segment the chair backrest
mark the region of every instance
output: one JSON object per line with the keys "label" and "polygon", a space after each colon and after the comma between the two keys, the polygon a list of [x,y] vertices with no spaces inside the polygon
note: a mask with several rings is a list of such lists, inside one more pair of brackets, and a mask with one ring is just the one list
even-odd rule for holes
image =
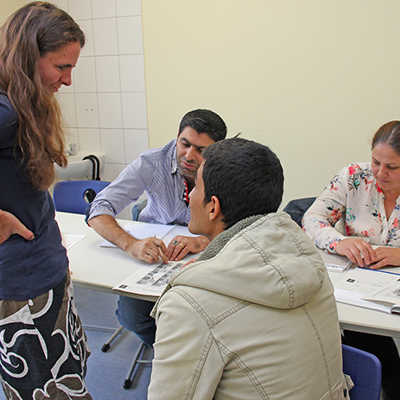
{"label": "chair backrest", "polygon": [[94,180],[80,180],[76,181],[58,181],[54,187],[53,196],[56,211],[71,212],[71,213],[84,214],[89,203],[92,202],[97,193],[99,193],[103,188],[107,186],[110,182]]}
{"label": "chair backrest", "polygon": [[296,223],[301,227],[301,222],[304,214],[307,210],[313,203],[315,201],[316,197],[310,197],[306,198],[303,198],[295,199],[291,201],[287,204],[283,210],[283,211],[287,212]]}
{"label": "chair backrest", "polygon": [[137,201],[133,206],[131,210],[132,220],[137,221],[139,220],[139,216],[142,210],[146,207],[147,203],[147,199],[142,199],[144,200]]}
{"label": "chair backrest", "polygon": [[343,372],[351,377],[354,384],[353,388],[350,392],[350,400],[380,400],[381,384],[381,364],[379,360],[375,355],[347,345],[342,344],[343,362]]}

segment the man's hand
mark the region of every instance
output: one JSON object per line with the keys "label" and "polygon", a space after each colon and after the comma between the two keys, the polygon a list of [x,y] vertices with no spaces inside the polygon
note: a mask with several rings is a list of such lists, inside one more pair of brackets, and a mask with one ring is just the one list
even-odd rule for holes
{"label": "man's hand", "polygon": [[120,227],[115,218],[109,215],[100,215],[90,219],[88,223],[94,230],[104,238],[119,247],[133,257],[149,263],[153,263],[161,260],[166,263],[168,259],[166,255],[167,249],[163,241],[154,237],[147,238],[142,240],[137,239]]}
{"label": "man's hand", "polygon": [[27,240],[31,240],[34,239],[34,234],[23,225],[15,216],[10,213],[6,211],[0,210],[0,244],[4,242],[13,234],[17,234]]}
{"label": "man's hand", "polygon": [[175,236],[170,242],[168,246],[166,254],[167,258],[171,261],[178,261],[183,259],[187,254],[191,253],[195,254],[200,252],[206,248],[209,242],[207,238],[203,236],[196,237],[186,236]]}
{"label": "man's hand", "polygon": [[130,243],[128,247],[125,250],[126,252],[135,258],[139,259],[148,263],[153,263],[161,261],[164,263],[168,263],[168,259],[166,255],[167,249],[163,241],[154,237],[153,237],[140,240],[136,239]]}
{"label": "man's hand", "polygon": [[398,248],[383,247],[379,247],[375,249],[376,259],[376,263],[369,267],[373,269],[378,269],[382,268],[386,266],[400,266],[400,249]]}
{"label": "man's hand", "polygon": [[371,246],[367,242],[360,238],[347,238],[338,242],[336,248],[336,252],[341,255],[345,256],[353,263],[361,267],[366,267],[375,262],[378,261],[376,253]]}

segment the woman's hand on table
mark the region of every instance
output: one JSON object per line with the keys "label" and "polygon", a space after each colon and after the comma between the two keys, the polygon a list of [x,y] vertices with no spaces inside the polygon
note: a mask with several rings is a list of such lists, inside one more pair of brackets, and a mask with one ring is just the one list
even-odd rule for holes
{"label": "woman's hand on table", "polygon": [[382,247],[375,248],[376,260],[375,264],[368,266],[373,269],[379,269],[388,266],[400,266],[400,248]]}
{"label": "woman's hand on table", "polygon": [[376,263],[378,260],[376,252],[369,243],[360,238],[347,238],[338,242],[336,248],[336,252],[341,255],[345,256],[353,263],[361,267],[367,267],[371,264]]}

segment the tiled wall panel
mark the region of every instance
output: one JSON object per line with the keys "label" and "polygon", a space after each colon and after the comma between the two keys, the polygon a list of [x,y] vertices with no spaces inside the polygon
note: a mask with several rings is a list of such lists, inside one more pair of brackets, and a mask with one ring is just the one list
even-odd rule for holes
{"label": "tiled wall panel", "polygon": [[86,42],[73,75],[73,83],[71,87],[63,87],[58,95],[70,143],[78,143],[79,150],[91,152],[100,151],[105,152],[105,166],[102,178],[108,180],[114,179],[127,164],[148,148],[147,122],[145,92],[141,0],[55,0],[53,2],[71,14],[85,32]]}

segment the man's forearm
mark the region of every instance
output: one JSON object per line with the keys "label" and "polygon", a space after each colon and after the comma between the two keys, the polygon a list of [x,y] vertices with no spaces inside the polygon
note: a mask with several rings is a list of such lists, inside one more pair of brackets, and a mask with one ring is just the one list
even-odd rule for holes
{"label": "man's forearm", "polygon": [[99,215],[88,220],[88,225],[93,228],[96,232],[104,238],[117,246],[123,250],[126,251],[137,239],[130,235],[123,229],[121,227],[115,219],[114,217],[104,214],[106,215]]}

